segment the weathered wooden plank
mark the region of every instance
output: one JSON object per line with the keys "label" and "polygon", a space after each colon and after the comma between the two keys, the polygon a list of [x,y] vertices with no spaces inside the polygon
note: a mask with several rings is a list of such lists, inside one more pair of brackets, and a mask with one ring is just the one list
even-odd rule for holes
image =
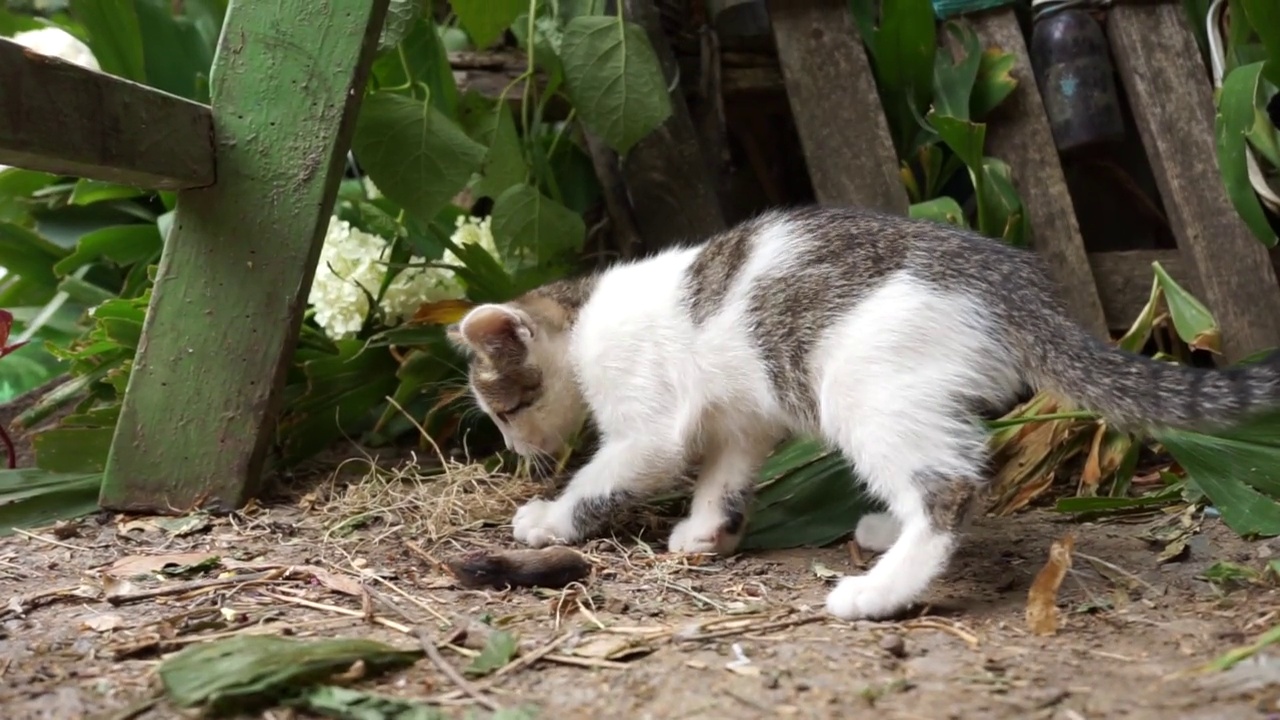
{"label": "weathered wooden plank", "polygon": [[968,17],[985,47],[997,46],[1015,57],[1015,66],[1012,72],[1019,86],[988,120],[986,153],[1007,162],[1013,171],[1013,180],[1022,198],[1032,232],[1031,245],[1045,258],[1050,272],[1075,319],[1100,337],[1107,338],[1107,323],[1081,235],[1065,176],[1061,167],[1022,33],[1013,9],[1006,7]]}
{"label": "weathered wooden plank", "polygon": [[845,0],[767,0],[781,69],[815,193],[820,203],[864,207],[906,215],[909,200],[898,173],[899,166],[866,54]]}
{"label": "weathered wooden plank", "polygon": [[664,75],[671,87],[669,94],[673,113],[661,126],[637,143],[619,162],[630,199],[636,225],[648,251],[658,250],[679,242],[701,239],[724,229],[726,224],[716,189],[715,178],[694,126],[679,81],[679,66],[660,23],[660,18],[652,0],[623,0],[626,17],[644,29],[661,63]]}
{"label": "weathered wooden plank", "polygon": [[211,185],[215,178],[212,117],[209,107],[126,80],[37,53],[9,40],[0,38],[0,164],[119,183],[150,189],[178,189]]}
{"label": "weathered wooden plank", "polygon": [[388,0],[232,0],[215,60],[211,81],[219,175],[216,186],[179,193],[174,229],[163,254],[140,345],[108,462],[100,503],[106,508],[169,513],[199,505],[226,510],[240,506],[256,491],[280,405],[284,378],[298,335],[316,265]]}
{"label": "weathered wooden plank", "polygon": [[[1197,281],[1178,250],[1139,250],[1132,251],[1093,252],[1088,255],[1099,295],[1111,330],[1126,330],[1142,310],[1149,298],[1153,277],[1152,263],[1156,261],[1177,281],[1191,290]],[[1271,265],[1280,270],[1280,247],[1270,252]]]}
{"label": "weathered wooden plank", "polygon": [[1184,262],[1196,274],[1203,301],[1213,310],[1223,331],[1223,356],[1230,363],[1264,347],[1280,345],[1280,290],[1265,247],[1253,238],[1229,202],[1216,164],[1213,96],[1193,35],[1177,2],[1155,4],[1119,4],[1110,11],[1108,23],[1112,51]]}

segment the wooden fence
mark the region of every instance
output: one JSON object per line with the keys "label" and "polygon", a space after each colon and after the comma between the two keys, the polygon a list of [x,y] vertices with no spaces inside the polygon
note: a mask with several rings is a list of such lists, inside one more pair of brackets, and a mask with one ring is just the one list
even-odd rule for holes
{"label": "wooden fence", "polygon": [[[165,245],[144,330],[107,466],[100,504],[110,509],[179,513],[195,506],[232,510],[256,491],[279,410],[282,387],[388,0],[232,0],[213,68],[209,107],[36,54],[0,39],[0,163],[179,192],[175,223]],[[1146,301],[1155,259],[1206,301],[1221,322],[1227,360],[1280,343],[1280,292],[1272,259],[1247,230],[1228,201],[1215,165],[1212,91],[1179,2],[1115,6],[1108,19],[1112,49],[1178,246],[1175,250],[1087,253],[1016,20],[1007,8],[970,17],[986,45],[998,45],[1018,57],[1019,88],[989,127],[989,153],[1008,162],[1028,210],[1035,248],[1047,256],[1074,315],[1099,334],[1127,324]],[[906,213],[907,199],[901,180],[871,73],[845,0],[768,0],[777,62],[817,200]],[[651,0],[622,0],[631,18],[647,30],[671,83],[675,114],[620,164],[595,157],[612,213],[651,246],[714,232],[727,224],[706,126],[688,107],[677,79],[679,65]]]}

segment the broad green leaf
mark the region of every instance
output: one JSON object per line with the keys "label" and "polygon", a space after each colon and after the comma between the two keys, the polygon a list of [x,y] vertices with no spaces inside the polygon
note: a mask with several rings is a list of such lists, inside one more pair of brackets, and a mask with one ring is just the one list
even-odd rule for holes
{"label": "broad green leaf", "polygon": [[934,199],[911,205],[908,212],[911,218],[932,220],[936,222],[963,227],[967,227],[963,211],[955,199],[949,196],[941,196]]}
{"label": "broad green leaf", "polygon": [[82,237],[74,252],[53,265],[54,272],[61,278],[74,272],[82,266],[103,258],[122,266],[153,259],[164,246],[157,226],[137,224],[109,227],[88,233]]}
{"label": "broad green leaf", "polygon": [[880,26],[874,32],[873,42],[876,48],[875,67],[878,88],[900,157],[907,154],[919,130],[914,116],[929,106],[933,93],[933,75],[937,43],[934,10],[929,0],[896,0],[881,4]]}
{"label": "broad green leaf", "polygon": [[61,473],[101,473],[104,468],[115,428],[72,428],[58,427],[38,433],[33,440],[36,457],[36,466],[43,470]]}
{"label": "broad green leaf", "polygon": [[667,85],[657,58],[643,30],[634,24],[614,18],[583,16],[568,22],[564,33],[561,56],[567,86],[575,107],[584,123],[622,156],[640,140],[664,122],[672,111]]}
{"label": "broad green leaf", "polygon": [[486,156],[480,171],[481,177],[474,187],[474,196],[496,198],[512,186],[524,182],[529,173],[524,157],[524,152],[510,108],[506,103],[496,103],[474,92],[470,92],[461,99],[459,115],[461,124],[471,138],[487,148]]}
{"label": "broad green leaf", "polygon": [[974,173],[977,181],[975,185],[978,198],[978,229],[987,236],[999,238],[1014,246],[1025,246],[1028,240],[1029,226],[1024,208],[1013,182],[1009,165],[993,157],[983,157],[979,172]]}
{"label": "broad green leaf", "polygon": [[168,657],[159,665],[158,674],[167,698],[181,708],[205,707],[214,714],[242,713],[248,708],[296,695],[299,688],[319,683],[348,671],[357,661],[371,674],[412,664],[422,654],[420,650],[401,650],[376,640],[348,638],[302,640],[272,635],[251,634],[234,636],[192,645]]}
{"label": "broad green leaf", "polygon": [[151,193],[142,189],[106,182],[82,178],[77,180],[71,194],[70,201],[72,205],[87,205],[102,201],[137,198]]}
{"label": "broad green leaf", "polygon": [[928,114],[927,119],[947,146],[974,172],[981,168],[986,126],[980,123],[975,123],[963,118],[934,110]]}
{"label": "broad green leaf", "polygon": [[67,251],[52,244],[39,235],[27,229],[11,223],[0,223],[0,267],[33,283],[51,288],[56,287],[57,279],[53,270],[53,265],[67,255]]}
{"label": "broad green leaf", "polygon": [[1280,495],[1280,413],[1273,412],[1252,419],[1235,428],[1210,434],[1179,430],[1166,430],[1155,433],[1155,438],[1161,442],[1187,474],[1189,481],[1201,490],[1221,513],[1224,521],[1239,534],[1247,536],[1280,536],[1280,505],[1275,501]]}
{"label": "broad green leaf", "polygon": [[509,663],[514,657],[518,648],[517,639],[513,633],[504,630],[494,629],[490,633],[480,654],[476,656],[466,670],[469,675],[478,676],[486,675],[499,669]]}
{"label": "broad green leaf", "polygon": [[937,53],[934,65],[934,77],[933,86],[934,94],[933,109],[940,115],[949,116],[966,122],[970,117],[971,99],[982,61],[982,52],[978,36],[965,20],[949,20],[943,26],[952,39],[952,49]]}
{"label": "broad green leaf", "polygon": [[1240,4],[1251,25],[1265,48],[1268,59],[1263,69],[1263,73],[1272,84],[1280,86],[1280,4],[1274,0],[1240,0]]}
{"label": "broad green leaf", "polygon": [[1234,69],[1225,77],[1219,98],[1219,106],[1215,121],[1219,170],[1228,194],[1237,212],[1254,235],[1268,247],[1275,247],[1278,241],[1277,235],[1268,221],[1266,213],[1250,182],[1246,156],[1247,134],[1253,131],[1256,118],[1255,104],[1263,63],[1258,62]]}
{"label": "broad green leaf", "polygon": [[981,53],[981,60],[970,101],[971,117],[978,121],[984,120],[987,115],[998,106],[1017,88],[1018,81],[1010,74],[1016,63],[1016,57],[1011,53],[1005,52],[998,48],[988,48]]}
{"label": "broad green leaf", "polygon": [[0,470],[0,536],[10,535],[15,528],[40,527],[59,520],[71,519],[98,511],[98,497],[102,479],[101,473],[60,473],[34,468]]}
{"label": "broad green leaf", "polygon": [[354,720],[445,720],[449,718],[440,709],[423,702],[334,685],[316,685],[309,688],[297,698],[286,701],[288,705],[310,711],[320,717],[343,718]]}
{"label": "broad green leaf", "polygon": [[88,44],[103,71],[132,81],[147,83],[143,41],[137,12],[133,0],[70,0],[70,14],[83,25],[88,34]]}
{"label": "broad green leaf", "polygon": [[396,372],[398,364],[386,348],[366,348],[361,340],[345,340],[337,343],[339,354],[308,361],[303,365],[304,385],[286,388],[288,400],[277,430],[285,463],[306,459],[342,436],[354,436],[371,425],[386,398],[394,392],[397,386]]}
{"label": "broad green leaf", "polygon": [[540,263],[580,251],[585,238],[585,226],[580,216],[528,185],[520,184],[510,188],[495,200],[492,215],[492,229],[496,245],[504,256],[525,256],[530,252],[533,259]]}
{"label": "broad green leaf", "polygon": [[444,45],[434,23],[428,18],[420,18],[413,23],[395,53],[386,53],[374,63],[374,73],[382,89],[403,93],[415,98],[429,100],[434,107],[450,119],[456,116],[458,101],[458,90]]}
{"label": "broad green leaf", "polygon": [[529,2],[525,0],[453,0],[450,4],[463,28],[467,31],[477,48],[484,49],[491,45],[512,23],[519,16],[529,8]]}
{"label": "broad green leaf", "polygon": [[809,439],[797,439],[787,443],[775,451],[759,472],[757,489],[741,546],[743,550],[779,549],[827,545],[851,533],[862,515],[880,509],[860,488],[850,467],[842,456]]}
{"label": "broad green leaf", "polygon": [[384,24],[378,41],[378,52],[385,52],[395,48],[407,35],[419,17],[423,4],[422,0],[390,0]]}
{"label": "broad green leaf", "polygon": [[1120,348],[1133,353],[1139,353],[1149,340],[1153,329],[1155,320],[1159,312],[1162,295],[1161,287],[1158,279],[1153,279],[1152,286],[1149,299],[1126,333],[1119,340],[1117,344]]}
{"label": "broad green leaf", "polygon": [[1181,339],[1194,349],[1204,349],[1216,353],[1221,352],[1221,335],[1215,319],[1210,312],[1202,303],[1176,282],[1158,262],[1153,262],[1155,277],[1164,295],[1175,330]]}
{"label": "broad green leaf", "polygon": [[389,92],[377,92],[366,99],[358,121],[353,146],[358,160],[384,195],[424,222],[429,222],[442,207],[465,186],[485,157],[485,148],[472,140],[447,117],[428,104]]}
{"label": "broad green leaf", "polygon": [[207,85],[202,89],[199,83],[201,77],[207,78],[210,72],[213,57],[194,21],[184,16],[174,16],[170,0],[134,0],[144,52],[144,63],[148,85],[197,102],[208,102]]}

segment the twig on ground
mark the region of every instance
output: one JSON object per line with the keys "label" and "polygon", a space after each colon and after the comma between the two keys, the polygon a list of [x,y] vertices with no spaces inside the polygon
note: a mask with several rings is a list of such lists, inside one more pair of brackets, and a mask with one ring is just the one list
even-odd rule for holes
{"label": "twig on ground", "polygon": [[502,710],[502,706],[484,693],[455,669],[439,651],[435,642],[424,629],[419,628],[416,633],[417,637],[424,652],[437,668],[466,694],[491,711],[497,712]]}
{"label": "twig on ground", "polygon": [[[351,617],[362,618],[366,617],[364,612],[290,596],[277,594],[263,591],[262,595],[285,602],[344,615]],[[414,634],[412,628],[383,617],[375,615],[367,618],[368,621],[397,631],[403,634],[410,635]]]}
{"label": "twig on ground", "polygon": [[973,633],[956,623],[943,621],[939,619],[929,618],[919,618],[902,623],[902,627],[909,630],[916,629],[933,629],[949,633],[961,639],[973,648],[977,648],[980,644],[979,638]]}
{"label": "twig on ground", "polygon": [[20,528],[11,528],[14,532],[30,539],[51,545],[63,548],[83,552],[85,548],[73,545],[32,533]]}
{"label": "twig on ground", "polygon": [[286,573],[281,569],[223,578],[213,578],[180,583],[115,595],[108,595],[104,598],[110,605],[117,606],[139,601],[232,585],[245,585],[273,581],[280,578]]}
{"label": "twig on ground", "polygon": [[1107,568],[1141,585],[1153,593],[1159,594],[1158,589],[1135,574],[1120,567],[1112,563],[1090,555],[1075,550],[1074,555],[1091,563],[1097,564]]}
{"label": "twig on ground", "polygon": [[718,631],[693,635],[683,635],[677,634],[674,638],[677,642],[702,641],[752,632],[765,632],[789,628],[827,620],[828,616],[820,615],[807,615],[801,617],[755,625],[749,624]]}

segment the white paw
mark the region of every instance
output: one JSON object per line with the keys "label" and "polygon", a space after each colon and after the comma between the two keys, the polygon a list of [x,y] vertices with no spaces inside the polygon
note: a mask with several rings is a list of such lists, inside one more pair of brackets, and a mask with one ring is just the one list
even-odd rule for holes
{"label": "white paw", "polygon": [[684,519],[673,528],[668,541],[668,551],[675,553],[705,553],[730,554],[736,548],[740,537],[723,532],[724,519],[717,517],[699,517],[695,516]]}
{"label": "white paw", "polygon": [[855,539],[859,547],[875,552],[881,552],[889,549],[901,534],[902,527],[900,522],[888,512],[865,514],[859,521],[855,530]]}
{"label": "white paw", "polygon": [[843,577],[826,598],[826,607],[828,613],[845,620],[872,619],[881,619],[894,615],[909,606],[913,598],[900,596],[892,586],[874,579],[869,575]]}
{"label": "white paw", "polygon": [[539,499],[534,499],[519,508],[513,519],[513,535],[517,541],[534,548],[540,548],[555,544],[570,544],[578,539],[576,530],[573,523],[571,510],[566,512],[563,506],[556,502]]}

